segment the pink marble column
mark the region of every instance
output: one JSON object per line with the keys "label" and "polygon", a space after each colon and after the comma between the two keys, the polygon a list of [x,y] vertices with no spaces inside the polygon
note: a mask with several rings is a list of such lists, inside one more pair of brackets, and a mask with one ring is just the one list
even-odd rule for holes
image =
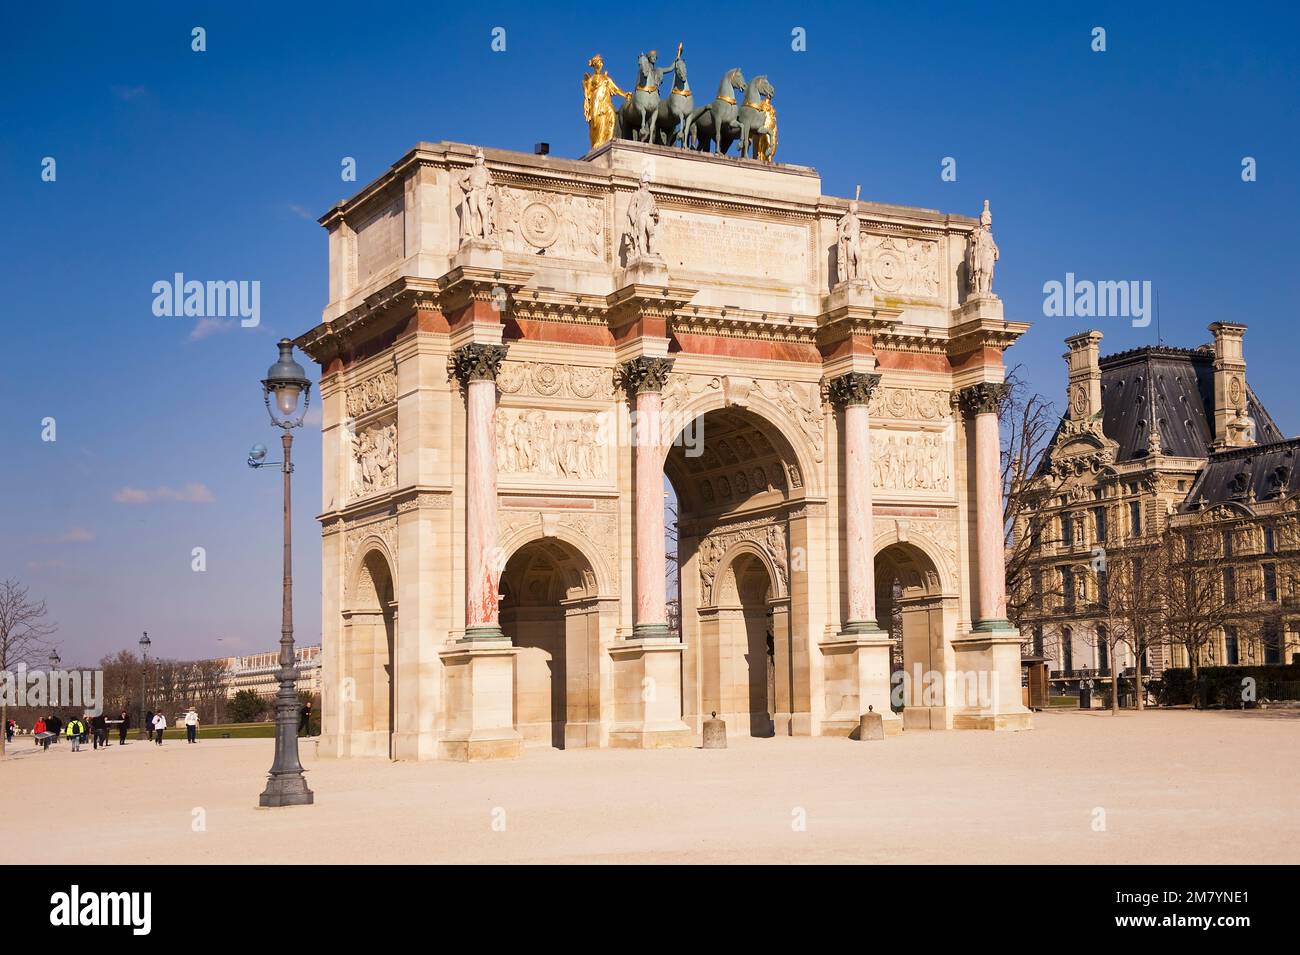
{"label": "pink marble column", "polygon": [[663,483],[663,438],[661,432],[662,389],[673,364],[672,358],[641,358],[625,363],[621,370],[622,381],[632,399],[634,415],[636,525],[635,530],[635,564],[636,596],[634,614],[634,638],[665,638],[670,635],[666,612],[665,533]]}
{"label": "pink marble column", "polygon": [[975,486],[978,581],[975,631],[984,632],[1013,629],[1006,617],[1003,516],[998,408],[1006,393],[1006,384],[986,382],[963,389],[959,394],[964,415],[973,419],[975,454]]}
{"label": "pink marble column", "polygon": [[464,386],[466,395],[466,620],[465,641],[502,640],[506,637],[499,626],[497,592],[498,523],[497,514],[496,408],[497,400],[496,375],[506,352],[506,345],[469,344],[453,353],[453,370]]}
{"label": "pink marble column", "polygon": [[847,561],[848,615],[843,630],[844,634],[873,634],[881,632],[876,619],[871,478],[871,444],[868,402],[881,377],[877,374],[851,373],[833,379],[830,383],[831,402],[843,409],[845,462],[844,481],[846,557]]}

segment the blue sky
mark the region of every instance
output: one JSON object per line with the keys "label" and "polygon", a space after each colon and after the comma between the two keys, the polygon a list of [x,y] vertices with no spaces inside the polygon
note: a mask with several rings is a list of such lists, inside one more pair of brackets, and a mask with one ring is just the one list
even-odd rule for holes
{"label": "blue sky", "polygon": [[[326,238],[314,218],[422,141],[451,140],[524,150],[546,140],[558,156],[585,152],[579,78],[596,51],[626,88],[640,49],[685,44],[692,85],[709,93],[729,66],[768,75],[777,89],[782,160],[817,167],[826,193],[915,205],[974,215],[989,197],[1002,256],[995,285],[1011,318],[1035,323],[1007,361],[1024,365],[1037,390],[1061,395],[1063,337],[1092,323],[1103,329],[1106,353],[1155,342],[1156,326],[1136,330],[1125,320],[1044,318],[1042,284],[1072,271],[1081,278],[1150,280],[1158,290],[1164,341],[1194,347],[1215,319],[1247,322],[1248,376],[1286,434],[1300,433],[1294,390],[1297,320],[1292,303],[1299,165],[1297,15],[1284,5],[1173,4],[1132,11],[1129,4],[1002,5],[750,4],[718,8],[529,4],[403,5],[250,3],[4,4],[0,14],[0,59],[8,67],[1,93],[0,182],[9,225],[3,232],[5,360],[0,378],[0,576],[18,576],[49,602],[64,660],[88,663],[149,633],[159,654],[192,657],[272,648],[278,638],[279,485],[276,474],[250,472],[243,457],[252,442],[273,443],[257,385],[280,338],[315,325],[326,297]],[[196,330],[195,319],[155,317],[151,286],[179,271],[191,278],[261,281],[261,326]],[[311,427],[299,432],[295,514],[298,637],[319,639],[319,440]],[[355,156],[359,183],[340,181],[340,161]],[[192,27],[207,29],[207,52],[191,51]],[[1106,28],[1107,52],[1090,50],[1093,27]],[[1242,182],[1241,160],[1255,157],[1258,181]],[[940,162],[957,159],[957,181],[940,181]],[[191,570],[192,548],[206,548],[207,572]],[[56,159],[57,180],[41,181],[42,158]],[[807,51],[791,50],[793,28],[806,29]],[[492,52],[492,28],[505,28],[506,51]],[[43,418],[56,419],[57,441],[42,441]]]}

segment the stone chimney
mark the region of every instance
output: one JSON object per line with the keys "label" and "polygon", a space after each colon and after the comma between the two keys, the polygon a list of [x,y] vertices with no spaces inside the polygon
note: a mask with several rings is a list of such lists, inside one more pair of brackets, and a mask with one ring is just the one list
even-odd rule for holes
{"label": "stone chimney", "polygon": [[1064,355],[1068,368],[1067,417],[1072,422],[1088,422],[1101,412],[1101,372],[1099,362],[1100,353],[1099,344],[1103,336],[1100,331],[1090,330],[1065,339],[1069,351]]}
{"label": "stone chimney", "polygon": [[1215,322],[1208,326],[1213,335],[1214,373],[1214,445],[1215,449],[1248,446],[1255,443],[1254,425],[1247,416],[1246,369],[1243,348],[1244,325],[1226,322]]}

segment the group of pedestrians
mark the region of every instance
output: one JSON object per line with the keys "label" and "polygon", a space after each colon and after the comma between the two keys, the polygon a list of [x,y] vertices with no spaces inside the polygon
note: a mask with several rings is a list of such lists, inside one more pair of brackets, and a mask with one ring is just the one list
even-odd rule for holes
{"label": "group of pedestrians", "polygon": [[[67,738],[72,752],[79,752],[82,745],[90,742],[95,750],[108,747],[110,727],[116,727],[118,732],[118,746],[125,745],[131,719],[127,711],[122,711],[115,720],[101,714],[93,715],[86,713],[65,721],[57,715],[38,717],[33,726],[34,744],[45,750],[62,738]],[[144,725],[148,728],[150,738],[158,745],[162,745],[167,727],[167,718],[164,713],[149,711],[145,717]],[[193,706],[183,716],[188,743],[197,743],[198,715]],[[8,720],[5,727],[7,741],[11,743],[18,724],[13,720]]]}

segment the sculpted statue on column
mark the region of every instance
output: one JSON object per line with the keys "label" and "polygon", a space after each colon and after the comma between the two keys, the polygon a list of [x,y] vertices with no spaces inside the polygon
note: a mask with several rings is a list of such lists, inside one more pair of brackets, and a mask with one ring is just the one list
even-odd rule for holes
{"label": "sculpted statue on column", "polygon": [[861,249],[861,225],[858,213],[858,204],[856,196],[861,193],[859,187],[845,214],[839,221],[837,227],[837,284],[862,281],[866,279],[866,271]]}
{"label": "sculpted statue on column", "polygon": [[593,149],[613,139],[615,134],[616,116],[612,101],[614,95],[626,99],[631,95],[620,89],[609,73],[605,72],[603,58],[599,53],[587,62],[594,72],[585,75],[582,81],[584,96],[584,118],[589,124],[590,145]]}
{"label": "sculpted statue on column", "polygon": [[483,154],[480,149],[475,155],[473,166],[461,176],[458,182],[463,194],[461,225],[461,245],[474,241],[494,241],[496,233],[494,217],[494,210],[496,203],[496,192]]}
{"label": "sculpted statue on column", "polygon": [[987,198],[980,216],[980,224],[970,237],[967,249],[966,262],[970,297],[991,296],[994,266],[999,257],[999,251],[991,233],[991,215]]}
{"label": "sculpted statue on column", "polygon": [[627,242],[629,264],[637,259],[656,257],[656,244],[655,239],[659,221],[659,214],[654,197],[649,188],[649,170],[642,171],[639,188],[630,201],[625,216],[625,238]]}

